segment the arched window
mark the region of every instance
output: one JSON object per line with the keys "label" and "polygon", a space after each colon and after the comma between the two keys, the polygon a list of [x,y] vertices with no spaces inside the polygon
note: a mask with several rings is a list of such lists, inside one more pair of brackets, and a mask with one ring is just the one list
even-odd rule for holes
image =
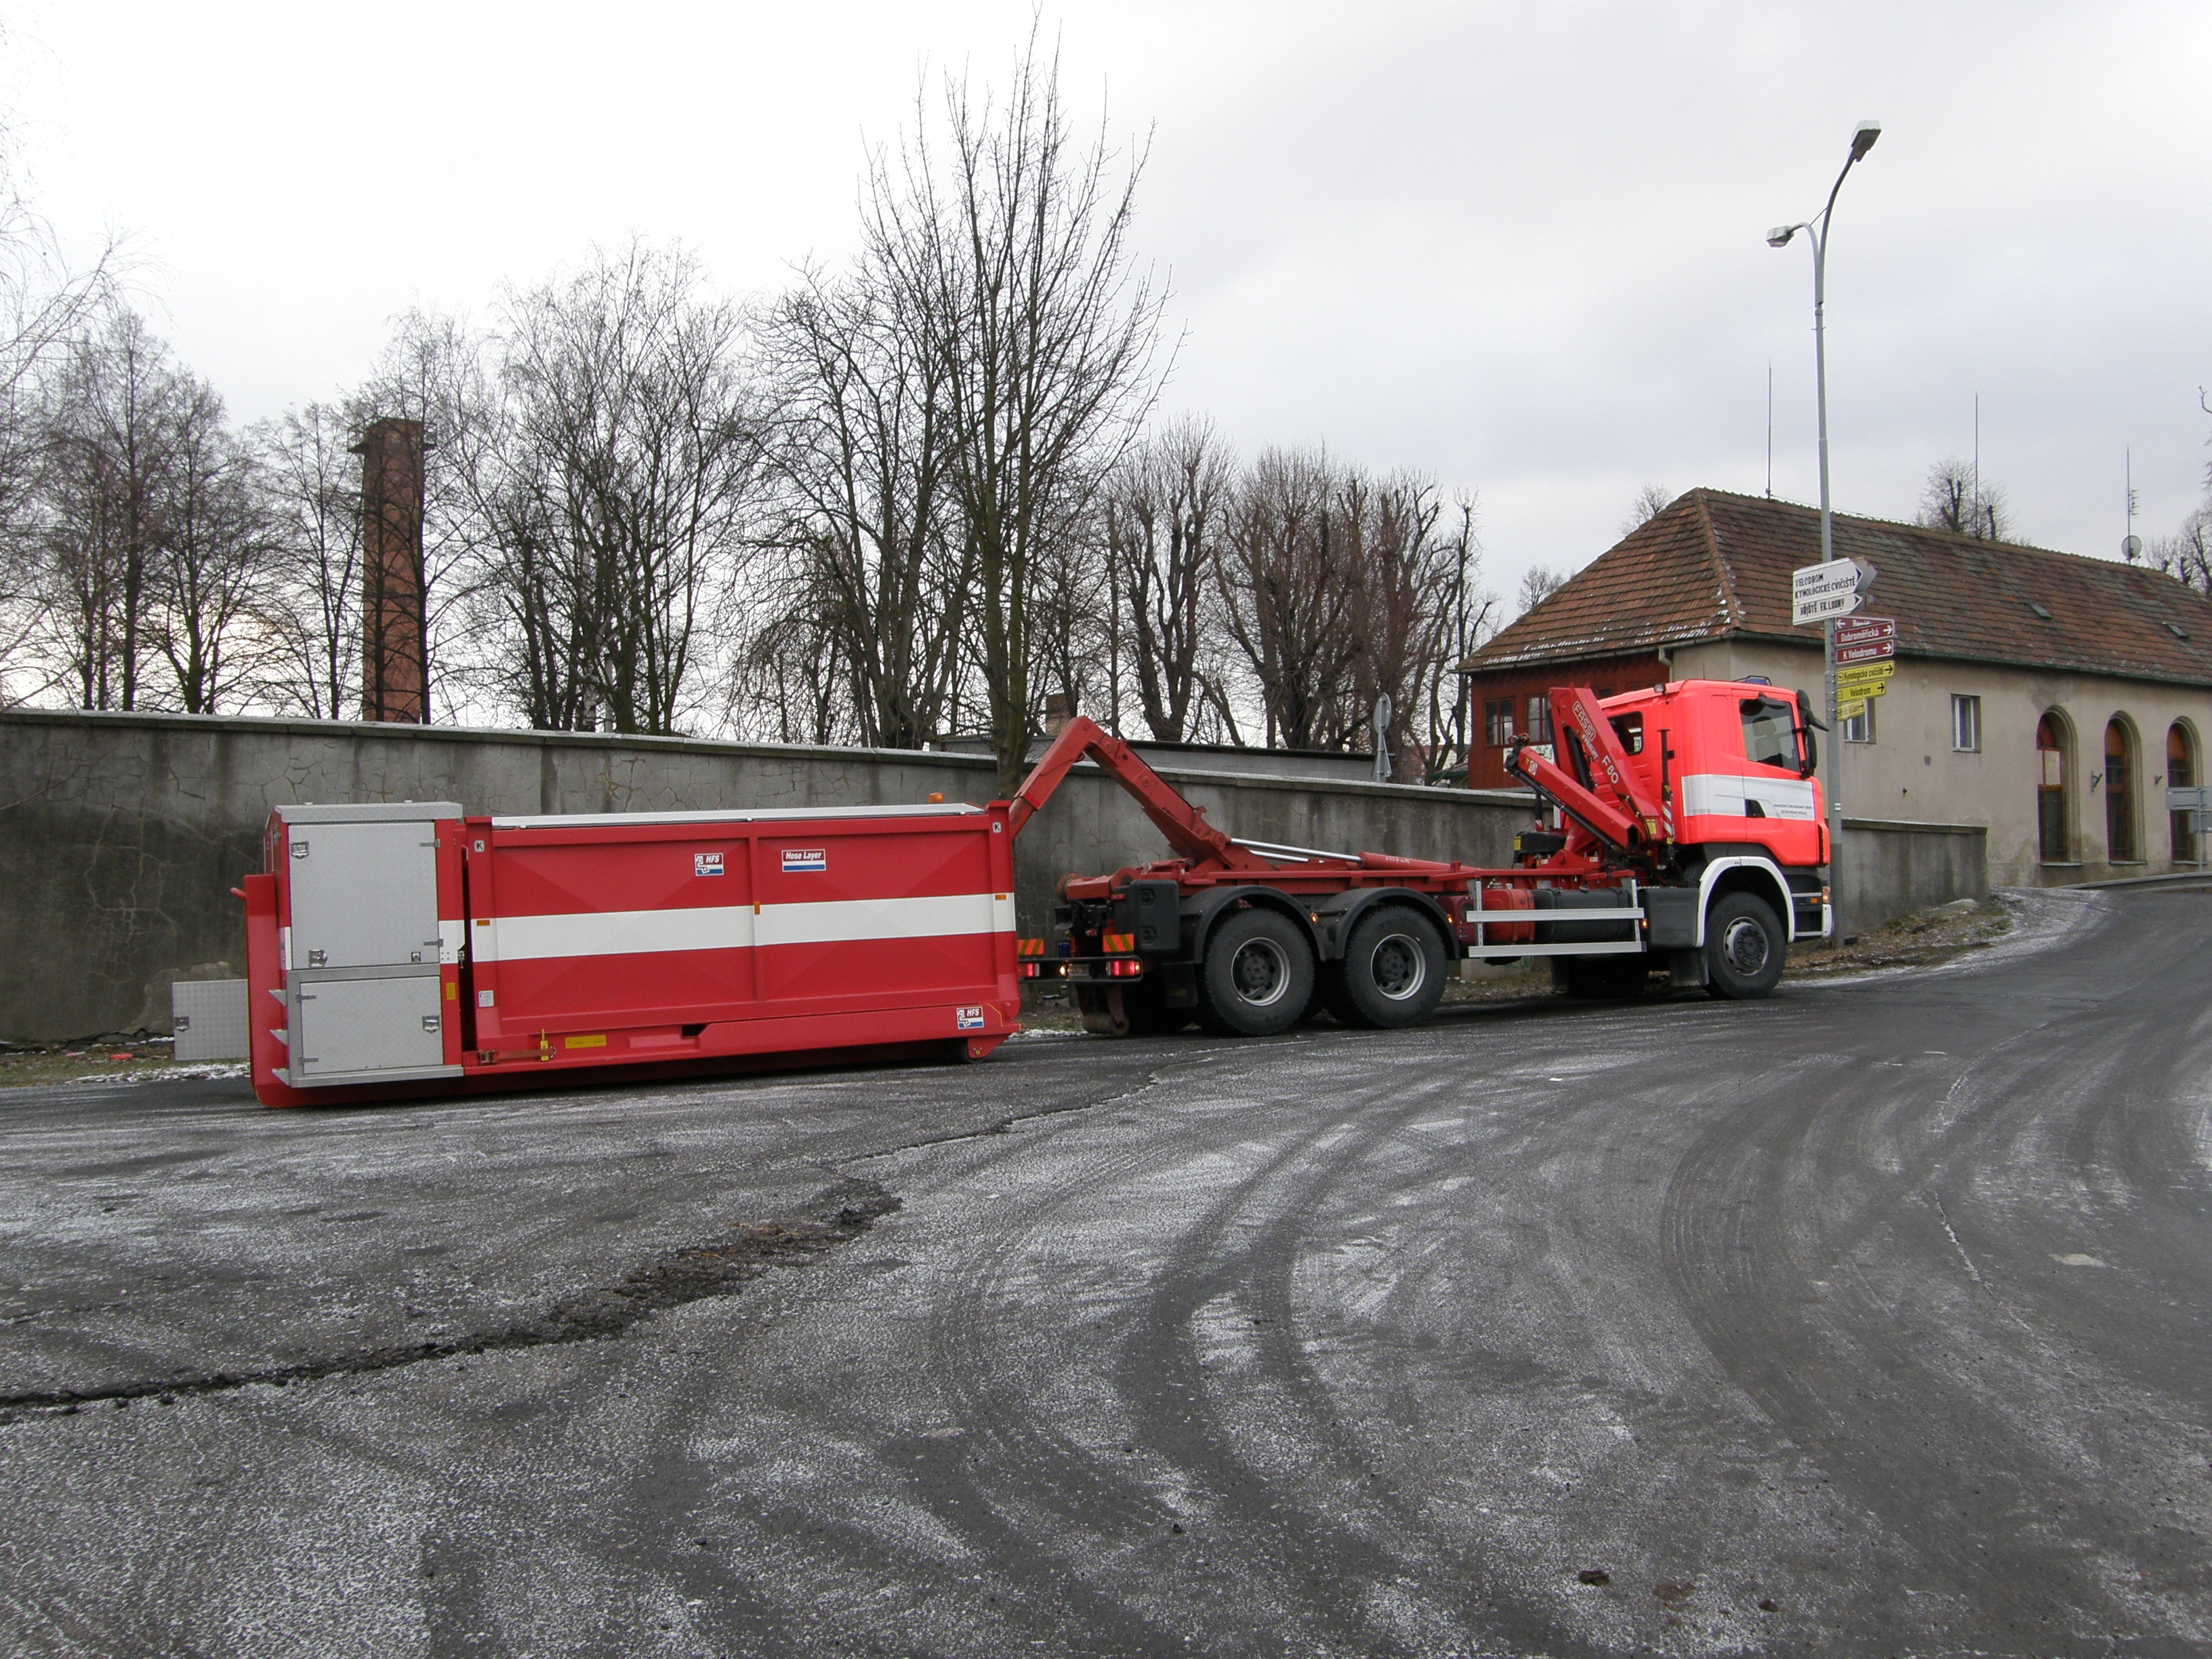
{"label": "arched window", "polygon": [[2135,781],[2131,733],[2122,720],[2114,717],[2106,727],[2104,782],[2107,836],[2107,859],[2113,862],[2132,862],[2140,858],[2134,794]]}
{"label": "arched window", "polygon": [[[2184,723],[2177,721],[2168,729],[2166,776],[2168,789],[2189,788],[2197,785],[2198,776],[2191,732]],[[2193,815],[2187,811],[2169,812],[2171,858],[2177,863],[2195,863],[2198,861]]]}
{"label": "arched window", "polygon": [[2067,772],[2064,733],[2059,720],[2047,713],[2039,722],[2036,736],[2039,767],[2037,800],[2040,859],[2046,863],[2068,862],[2066,780]]}

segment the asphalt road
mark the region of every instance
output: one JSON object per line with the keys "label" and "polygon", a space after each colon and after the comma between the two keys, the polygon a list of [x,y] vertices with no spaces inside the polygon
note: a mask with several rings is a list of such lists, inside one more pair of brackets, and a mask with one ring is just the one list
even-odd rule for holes
{"label": "asphalt road", "polygon": [[1312,1030],[1273,1042],[1019,1040],[983,1065],[857,1071],[342,1113],[260,1111],[238,1084],[82,1088],[0,1095],[0,1644],[9,1654],[1147,1654],[1759,1653],[2197,1655],[2212,1642],[2212,896],[2038,896],[2023,938],[1960,967],[1800,987],[1767,1003],[1475,1006],[1396,1036]]}

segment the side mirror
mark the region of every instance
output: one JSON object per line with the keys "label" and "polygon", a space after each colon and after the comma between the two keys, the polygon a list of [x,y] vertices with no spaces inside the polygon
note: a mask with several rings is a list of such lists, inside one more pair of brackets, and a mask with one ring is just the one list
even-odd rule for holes
{"label": "side mirror", "polygon": [[1796,693],[1798,732],[1802,754],[1800,769],[1801,778],[1811,778],[1818,768],[1818,749],[1814,732],[1826,729],[1813,714],[1809,696],[1801,690]]}

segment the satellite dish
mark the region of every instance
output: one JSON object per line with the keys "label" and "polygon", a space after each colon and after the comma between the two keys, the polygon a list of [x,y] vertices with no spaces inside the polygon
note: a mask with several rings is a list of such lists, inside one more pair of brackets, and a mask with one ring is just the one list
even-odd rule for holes
{"label": "satellite dish", "polygon": [[2142,540],[2138,535],[2130,534],[2124,538],[2121,550],[2125,559],[2132,562],[2141,555],[2142,549]]}

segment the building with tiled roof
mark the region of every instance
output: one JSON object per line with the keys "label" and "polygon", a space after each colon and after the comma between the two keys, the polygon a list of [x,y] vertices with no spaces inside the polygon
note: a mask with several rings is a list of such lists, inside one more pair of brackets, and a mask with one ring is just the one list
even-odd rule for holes
{"label": "building with tiled roof", "polygon": [[[1837,515],[1834,553],[1876,568],[1865,611],[1897,621],[1897,668],[1888,694],[1843,730],[1841,795],[1846,816],[1877,827],[1986,828],[1990,878],[1998,884],[2069,882],[2192,867],[2203,849],[2187,815],[2169,815],[2166,790],[2203,781],[2203,734],[2212,724],[2212,601],[2158,570],[1917,526]],[[1528,733],[1551,686],[1576,683],[1608,692],[1673,678],[1765,678],[1820,695],[1821,632],[1790,624],[1790,573],[1820,560],[1818,510],[1800,504],[1700,489],[1680,497],[1487,642],[1465,663],[1475,742],[1468,781],[1472,787],[1506,787],[1503,742],[1516,730]]]}

